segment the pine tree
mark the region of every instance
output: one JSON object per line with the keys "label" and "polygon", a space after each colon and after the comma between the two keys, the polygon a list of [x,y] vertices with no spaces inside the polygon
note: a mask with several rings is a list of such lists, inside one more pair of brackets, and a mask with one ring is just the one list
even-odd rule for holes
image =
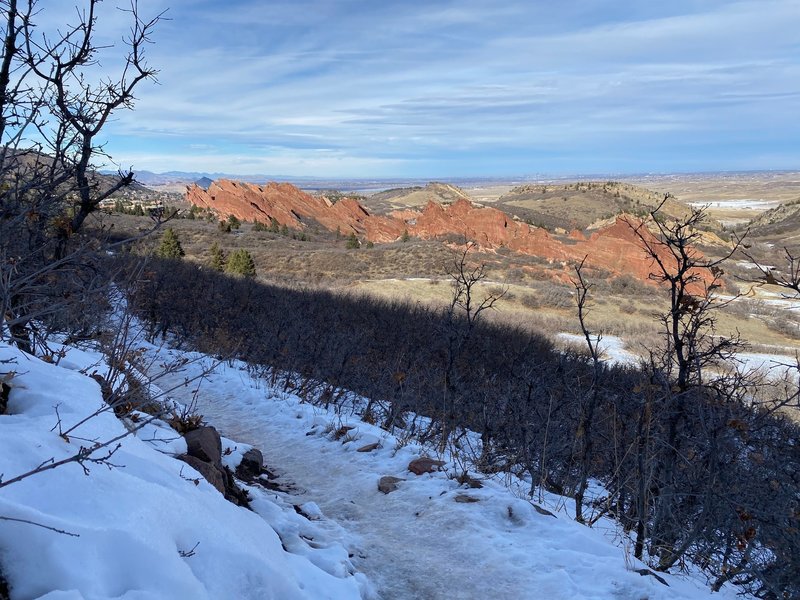
{"label": "pine tree", "polygon": [[210,249],[210,267],[216,271],[223,272],[225,269],[226,263],[226,259],[224,251],[220,247],[218,243],[214,242]]}
{"label": "pine tree", "polygon": [[160,258],[173,259],[179,259],[185,255],[184,251],[176,234],[172,228],[167,228],[162,237],[160,245],[155,251],[155,255]]}
{"label": "pine tree", "polygon": [[241,221],[234,215],[230,214],[228,218],[228,223],[231,229],[239,229],[241,225]]}
{"label": "pine tree", "polygon": [[229,274],[237,275],[245,277],[256,277],[256,272],[255,265],[252,257],[248,251],[244,249],[238,249],[230,255],[225,266],[225,272]]}
{"label": "pine tree", "polygon": [[351,232],[348,237],[346,244],[346,248],[351,249],[358,249],[360,246],[360,242],[356,236],[355,232]]}

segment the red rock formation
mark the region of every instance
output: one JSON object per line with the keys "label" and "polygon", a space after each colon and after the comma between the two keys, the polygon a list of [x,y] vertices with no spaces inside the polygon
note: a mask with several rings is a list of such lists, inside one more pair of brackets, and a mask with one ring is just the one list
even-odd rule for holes
{"label": "red rock formation", "polygon": [[[544,230],[521,222],[495,208],[476,206],[464,198],[446,206],[431,201],[422,211],[407,210],[397,211],[388,216],[372,215],[354,199],[345,198],[333,203],[326,199],[309,195],[290,184],[271,183],[261,186],[218,179],[205,191],[195,185],[188,187],[186,198],[192,204],[213,210],[222,217],[233,215],[243,221],[259,221],[266,224],[272,219],[293,229],[302,229],[307,226],[303,220],[312,219],[330,231],[338,231],[346,235],[353,231],[360,237],[379,243],[391,242],[400,238],[406,230],[415,237],[430,239],[453,234],[478,242],[485,250],[505,247],[518,252],[544,258],[560,268],[587,258],[586,265],[607,271],[615,275],[628,274],[646,282],[653,271],[652,259],[643,252],[641,242],[625,217],[618,218],[614,224],[591,234],[588,238],[580,231],[573,231],[563,241]],[[646,229],[641,229],[651,242],[656,241]],[[670,257],[664,248],[663,259],[669,261]]]}
{"label": "red rock formation", "polygon": [[303,217],[313,219],[332,232],[337,230],[346,235],[351,231],[374,242],[389,242],[398,239],[404,231],[404,224],[393,218],[370,215],[355,199],[344,198],[334,204],[326,199],[310,195],[287,183],[269,183],[263,186],[224,180],[213,181],[206,192],[194,184],[187,188],[186,198],[189,202],[202,208],[209,208],[224,218],[232,214],[242,221],[259,221],[268,225],[272,218],[280,224],[295,229],[304,229]]}

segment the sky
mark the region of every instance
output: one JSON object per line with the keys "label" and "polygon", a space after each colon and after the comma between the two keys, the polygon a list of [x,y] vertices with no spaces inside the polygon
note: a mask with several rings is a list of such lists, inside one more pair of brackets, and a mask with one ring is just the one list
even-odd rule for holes
{"label": "sky", "polygon": [[[424,0],[274,0],[138,0],[144,17],[167,10],[146,51],[150,64],[159,69],[158,83],[139,86],[135,110],[117,113],[107,129],[106,149],[121,166],[160,172],[171,170],[319,177],[489,177],[576,174],[627,174],[800,168],[800,0],[673,0],[665,3],[646,0]],[[106,0],[98,24],[100,41],[119,41],[128,15],[113,9],[117,0]],[[118,42],[100,64],[112,74],[121,48]]]}

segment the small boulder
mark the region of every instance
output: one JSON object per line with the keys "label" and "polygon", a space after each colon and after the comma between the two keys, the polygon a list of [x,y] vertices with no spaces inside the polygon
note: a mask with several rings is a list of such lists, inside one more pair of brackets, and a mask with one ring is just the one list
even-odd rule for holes
{"label": "small boulder", "polygon": [[210,463],[202,460],[194,456],[188,455],[181,455],[176,458],[186,463],[196,470],[205,479],[222,494],[225,495],[226,491],[225,481],[225,477],[221,469]]}
{"label": "small boulder", "polygon": [[204,426],[185,433],[184,437],[187,444],[187,454],[203,461],[211,463],[217,467],[221,466],[222,447],[220,435],[214,427],[208,426]]}
{"label": "small boulder", "polygon": [[436,471],[440,467],[446,464],[444,461],[434,459],[427,457],[421,457],[411,461],[408,466],[408,470],[417,475],[419,475]]}
{"label": "small boulder", "polygon": [[5,381],[0,381],[0,414],[5,414],[7,407],[10,394],[11,388]]}
{"label": "small boulder", "polygon": [[470,488],[479,489],[483,487],[483,485],[481,481],[472,477],[467,473],[463,473],[456,478],[459,484],[464,485]]}
{"label": "small boulder", "polygon": [[244,489],[239,487],[234,477],[233,472],[227,467],[222,468],[222,474],[224,479],[225,497],[228,501],[238,506],[249,508],[250,506],[250,498],[248,492]]}
{"label": "small boulder", "polygon": [[333,432],[333,439],[336,440],[344,439],[345,441],[349,441],[350,437],[349,432],[356,428],[351,425],[343,425]]}
{"label": "small boulder", "polygon": [[241,461],[236,470],[236,475],[247,482],[257,477],[261,474],[263,465],[263,456],[260,450],[255,448],[251,448],[244,453]]}
{"label": "small boulder", "polygon": [[398,483],[405,480],[397,477],[389,476],[384,476],[380,478],[378,485],[378,490],[386,494],[394,491],[398,489]]}
{"label": "small boulder", "polygon": [[536,511],[538,513],[545,516],[549,516],[555,518],[557,518],[557,516],[548,510],[540,506],[535,503],[531,503],[531,504]]}
{"label": "small boulder", "polygon": [[363,452],[361,453],[370,452],[381,447],[379,442],[375,442],[375,443],[368,444],[361,447],[357,449],[357,452]]}
{"label": "small boulder", "polygon": [[642,576],[651,576],[653,577],[662,584],[668,587],[670,587],[668,582],[665,579],[649,569],[643,568],[633,570]]}
{"label": "small boulder", "polygon": [[479,499],[465,494],[459,494],[454,497],[456,503],[475,503],[480,501]]}

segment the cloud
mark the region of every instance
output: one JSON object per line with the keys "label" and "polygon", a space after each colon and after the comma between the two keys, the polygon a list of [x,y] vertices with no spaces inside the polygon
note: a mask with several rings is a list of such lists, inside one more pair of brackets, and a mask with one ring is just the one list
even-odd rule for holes
{"label": "cloud", "polygon": [[[775,159],[774,167],[796,166],[797,153],[790,150],[800,131],[795,117],[800,93],[800,61],[796,39],[800,16],[794,0],[709,1],[679,0],[670,4],[581,0],[562,7],[549,2],[432,1],[424,4],[392,1],[378,3],[305,1],[268,3],[244,1],[226,3],[186,0],[175,2],[149,50],[151,62],[161,68],[159,86],[141,86],[135,112],[118,114],[109,131],[109,150],[126,162],[157,154],[165,166],[217,159],[224,164],[282,169],[288,174],[352,175],[361,167],[364,176],[409,174],[409,169],[453,169],[444,174],[468,174],[490,168],[501,174],[525,170],[614,171],[644,167],[649,170],[745,168],[749,156]],[[205,145],[212,145],[219,153],[211,156]]]}

